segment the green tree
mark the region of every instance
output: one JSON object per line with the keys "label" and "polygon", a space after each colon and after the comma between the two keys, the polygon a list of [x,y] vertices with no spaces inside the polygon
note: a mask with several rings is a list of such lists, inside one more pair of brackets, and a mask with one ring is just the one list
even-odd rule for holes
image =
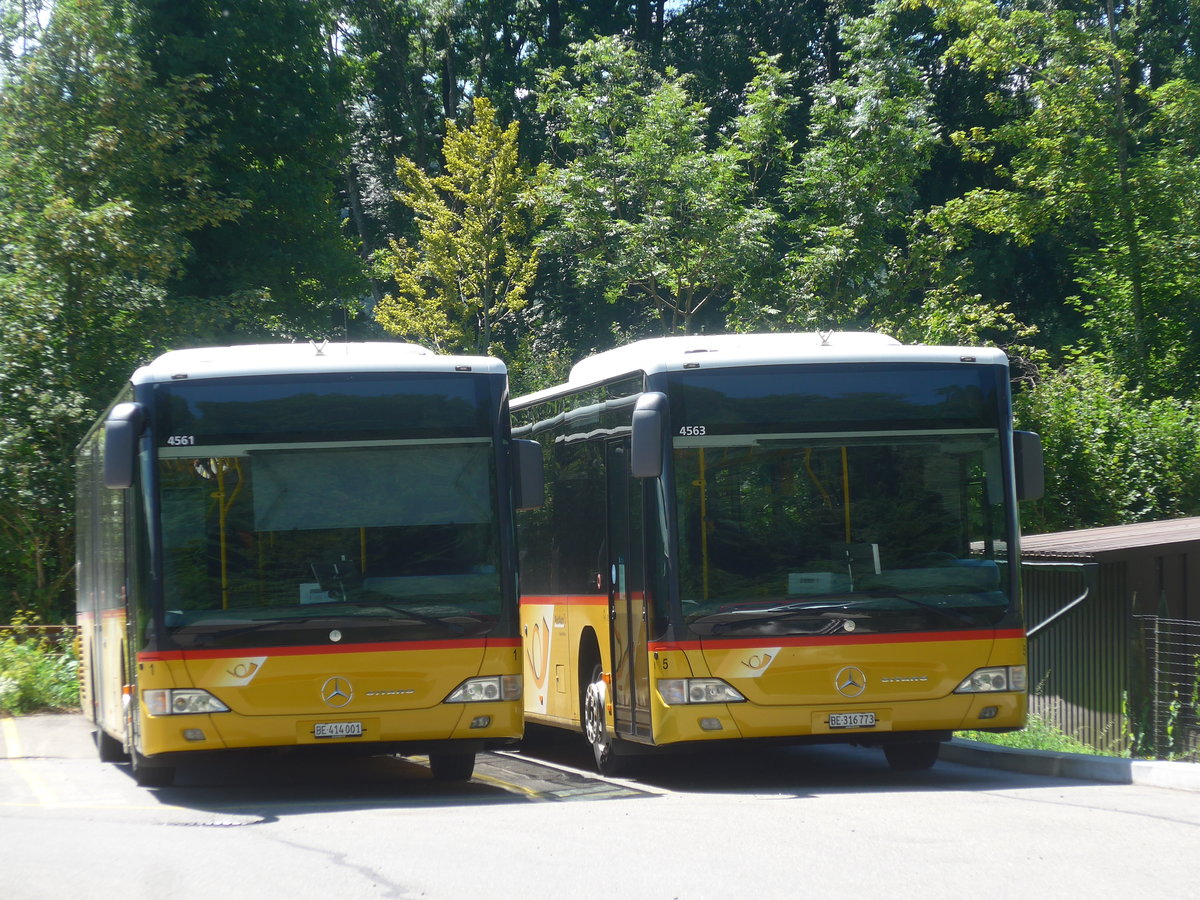
{"label": "green tree", "polygon": [[198,144],[211,147],[211,181],[217,190],[246,203],[239,219],[208,226],[192,236],[192,253],[170,292],[195,306],[195,341],[244,340],[248,335],[328,333],[332,309],[357,308],[368,287],[363,266],[342,218],[348,126],[341,105],[349,95],[350,75],[342,57],[331,51],[336,19],[333,0],[260,0],[254,3],[178,2],[174,0],[132,0],[134,36],[162,85],[179,78],[201,78],[211,87],[200,99],[206,115],[191,131]]}
{"label": "green tree", "polygon": [[1181,74],[1162,82],[1161,65],[1152,78],[1141,55],[1153,49],[1160,59],[1163,47],[1142,27],[1138,10],[1109,2],[1080,4],[1075,9],[1037,1],[1002,7],[987,0],[930,0],[943,27],[960,33],[947,49],[947,57],[995,79],[991,102],[1004,116],[995,127],[977,127],[952,135],[964,154],[991,169],[996,183],[973,188],[946,203],[931,219],[952,244],[963,245],[975,234],[1004,235],[1023,246],[1050,232],[1068,236],[1073,297],[1105,359],[1152,395],[1195,392],[1194,375],[1200,365],[1200,351],[1195,337],[1200,320],[1200,220],[1196,207],[1200,196],[1200,84]]}
{"label": "green tree", "polygon": [[904,227],[916,204],[918,181],[928,167],[938,130],[930,114],[931,98],[921,71],[907,52],[905,32],[898,26],[899,3],[881,0],[870,14],[843,24],[842,77],[815,90],[808,147],[787,183],[798,245],[790,257],[786,318],[789,325],[826,328],[857,321],[866,324],[889,312],[901,287],[898,277],[903,271]]}
{"label": "green tree", "polygon": [[1022,506],[1022,527],[1032,533],[1200,515],[1200,411],[1190,402],[1167,398],[1152,399],[1095,359],[1083,355],[1016,396],[1014,407],[1019,426],[1040,433],[1045,452],[1047,483],[1044,499]]}
{"label": "green tree", "polygon": [[551,215],[544,246],[572,258],[580,284],[600,290],[609,301],[641,300],[658,316],[663,332],[691,331],[698,313],[731,297],[746,274],[769,250],[769,233],[776,220],[773,210],[753,197],[754,179],[773,157],[785,153],[779,123],[790,102],[789,77],[768,57],[758,59],[758,74],[747,88],[741,117],[710,149],[705,134],[707,110],[690,96],[687,78],[670,70],[662,77],[649,68],[638,51],[617,39],[601,39],[578,46],[574,70],[558,69],[544,74],[538,107],[551,118],[552,134],[564,157],[558,168],[544,167],[542,197]]}
{"label": "green tree", "polygon": [[414,212],[418,236],[415,246],[398,237],[377,255],[378,269],[395,283],[395,289],[376,306],[376,319],[389,332],[431,342],[439,349],[489,351],[496,322],[522,308],[538,267],[538,253],[529,242],[538,217],[525,198],[530,186],[530,174],[518,163],[518,127],[515,122],[501,130],[490,102],[482,97],[473,101],[474,121],[464,129],[448,121],[443,146],[444,174],[431,176],[406,157],[397,159],[397,173],[404,187],[397,197]]}
{"label": "green tree", "polygon": [[712,106],[715,122],[722,123],[737,116],[738,87],[755,77],[754,60],[763,55],[777,57],[782,69],[795,73],[793,92],[802,100],[796,109],[795,138],[802,141],[804,126],[816,86],[837,80],[842,75],[842,43],[838,25],[843,20],[860,16],[871,6],[870,0],[745,0],[715,3],[708,0],[691,0],[677,5],[666,24],[664,55],[667,62],[694,76],[695,91]]}
{"label": "green tree", "polygon": [[203,84],[192,78],[158,84],[131,45],[132,22],[119,6],[100,0],[57,0],[49,23],[9,64],[0,88],[0,359],[0,543],[2,603],[14,603],[55,619],[66,611],[58,603],[71,571],[71,461],[74,445],[135,362],[167,343],[176,324],[164,287],[179,272],[189,251],[188,234],[234,217],[241,205],[220,197],[208,187],[208,144],[194,140],[193,129],[203,121]]}
{"label": "green tree", "polygon": [[1016,324],[1009,312],[967,294],[961,287],[961,274],[930,260],[928,242],[920,227],[923,187],[929,178],[939,136],[923,41],[916,38],[930,26],[928,14],[913,14],[897,0],[880,0],[866,15],[842,22],[836,80],[815,87],[805,148],[784,178],[783,198],[788,207],[788,248],[781,273],[763,281],[769,290],[745,291],[737,306],[736,321],[741,328],[880,329],[905,340],[962,343],[1013,336]]}

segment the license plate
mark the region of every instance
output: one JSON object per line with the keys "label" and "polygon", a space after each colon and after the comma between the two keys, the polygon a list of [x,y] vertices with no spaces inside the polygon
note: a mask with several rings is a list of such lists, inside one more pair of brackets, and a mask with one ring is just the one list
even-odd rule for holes
{"label": "license plate", "polygon": [[860,712],[858,713],[835,713],[829,715],[829,728],[867,728],[876,726],[876,717],[874,712]]}
{"label": "license plate", "polygon": [[363,733],[363,727],[361,722],[336,722],[332,723],[315,723],[314,728],[314,738],[331,738],[360,737]]}

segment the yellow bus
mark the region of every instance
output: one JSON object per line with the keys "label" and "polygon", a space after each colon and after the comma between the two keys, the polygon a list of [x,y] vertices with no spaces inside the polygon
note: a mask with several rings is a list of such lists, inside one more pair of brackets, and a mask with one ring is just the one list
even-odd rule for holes
{"label": "yellow bus", "polygon": [[274,748],[427,754],[435,778],[467,779],[484,744],[513,742],[523,733],[513,509],[540,496],[540,448],[510,439],[506,367],[494,358],[437,356],[415,344],[378,343],[262,345],[170,351],[139,370],[79,446],[77,460],[77,598],[83,712],[95,725],[100,758],[129,761],[139,785],[169,785],[178,763],[219,752]]}
{"label": "yellow bus", "polygon": [[907,346],[877,334],[827,333],[678,337],[645,340],[593,356],[575,365],[566,383],[512,400],[513,436],[540,441],[546,461],[546,503],[519,516],[526,722],[581,731],[603,773],[641,751],[725,741],[843,742],[880,747],[896,770],[933,766],[941,744],[957,729],[1004,731],[1022,728],[1026,717],[1026,643],[1019,590],[1017,500],[1041,493],[1041,448],[1037,435],[1012,431],[1007,359],[998,349]]}

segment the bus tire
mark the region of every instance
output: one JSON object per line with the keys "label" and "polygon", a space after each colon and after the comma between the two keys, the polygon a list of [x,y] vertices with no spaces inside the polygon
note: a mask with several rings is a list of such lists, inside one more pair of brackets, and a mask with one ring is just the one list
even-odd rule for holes
{"label": "bus tire", "polygon": [[161,765],[150,765],[144,756],[135,749],[130,752],[131,769],[135,782],[141,787],[168,787],[175,781],[175,766]]}
{"label": "bus tire", "polygon": [[98,727],[94,733],[94,737],[96,744],[100,761],[107,763],[125,762],[128,758],[122,742],[114,738],[102,729]]}
{"label": "bus tire", "polygon": [[597,772],[602,775],[616,775],[620,767],[617,755],[614,751],[614,741],[607,729],[606,715],[607,685],[604,681],[601,664],[596,663],[593,668],[591,678],[586,687],[582,705],[582,715],[585,735],[592,749]]}
{"label": "bus tire", "polygon": [[441,781],[467,781],[471,779],[475,765],[476,757],[475,753],[467,753],[448,751],[429,752],[429,762],[431,771],[435,779]]}
{"label": "bus tire", "polygon": [[899,742],[885,744],[883,748],[885,756],[890,766],[893,771],[920,771],[929,769],[935,764],[939,756],[941,743],[936,741],[915,741],[913,742]]}

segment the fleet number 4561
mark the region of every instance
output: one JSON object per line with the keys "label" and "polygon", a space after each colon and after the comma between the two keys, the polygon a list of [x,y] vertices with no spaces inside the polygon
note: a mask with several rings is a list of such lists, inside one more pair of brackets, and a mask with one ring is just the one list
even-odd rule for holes
{"label": "fleet number 4561", "polygon": [[167,445],[172,446],[188,446],[195,445],[196,441],[195,436],[191,435],[170,435],[166,441]]}

